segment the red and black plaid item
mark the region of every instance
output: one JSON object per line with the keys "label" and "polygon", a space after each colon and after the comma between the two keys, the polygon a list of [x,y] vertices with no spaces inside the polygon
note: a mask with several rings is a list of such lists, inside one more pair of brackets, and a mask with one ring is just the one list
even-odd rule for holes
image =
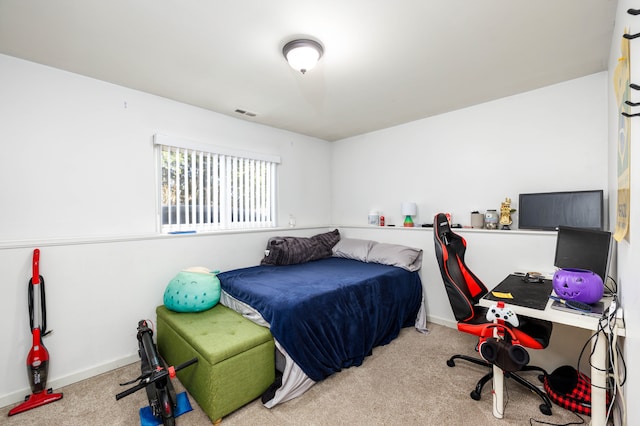
{"label": "red and black plaid item", "polygon": [[[591,383],[590,378],[582,373],[577,372],[572,366],[567,365],[556,368],[551,374],[544,377],[544,388],[550,399],[560,406],[573,412],[590,416],[591,414]],[[607,403],[609,403],[610,397],[607,393]]]}

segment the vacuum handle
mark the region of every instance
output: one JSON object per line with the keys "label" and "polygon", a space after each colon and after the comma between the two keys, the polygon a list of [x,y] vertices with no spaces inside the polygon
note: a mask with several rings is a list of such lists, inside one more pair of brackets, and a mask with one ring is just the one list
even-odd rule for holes
{"label": "vacuum handle", "polygon": [[31,284],[35,285],[40,283],[39,265],[40,255],[40,250],[36,248],[33,253],[32,271],[32,279]]}
{"label": "vacuum handle", "polygon": [[40,250],[37,248],[33,250],[32,271],[32,277],[29,282],[28,293],[30,328],[32,330],[37,327],[40,328],[43,337],[51,332],[47,331],[46,316],[46,309],[45,286],[44,278],[39,273]]}

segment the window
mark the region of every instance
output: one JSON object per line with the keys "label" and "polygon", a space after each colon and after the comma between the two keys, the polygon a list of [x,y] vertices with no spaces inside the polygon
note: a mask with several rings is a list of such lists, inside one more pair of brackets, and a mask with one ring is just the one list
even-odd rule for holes
{"label": "window", "polygon": [[212,230],[275,227],[275,198],[276,166],[280,161],[279,157],[231,150],[162,135],[155,135],[154,140],[158,153],[160,201],[161,212],[160,216],[161,232],[207,231]]}

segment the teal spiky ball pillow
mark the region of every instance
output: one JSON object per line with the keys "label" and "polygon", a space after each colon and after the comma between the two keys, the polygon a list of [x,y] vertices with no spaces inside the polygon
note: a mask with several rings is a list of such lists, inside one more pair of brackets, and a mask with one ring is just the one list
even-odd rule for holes
{"label": "teal spiky ball pillow", "polygon": [[220,271],[210,272],[208,269],[200,267],[191,267],[180,272],[170,281],[165,290],[164,297],[164,304],[168,309],[178,312],[199,312],[207,310],[214,306],[219,302],[221,292],[219,280],[215,274]]}

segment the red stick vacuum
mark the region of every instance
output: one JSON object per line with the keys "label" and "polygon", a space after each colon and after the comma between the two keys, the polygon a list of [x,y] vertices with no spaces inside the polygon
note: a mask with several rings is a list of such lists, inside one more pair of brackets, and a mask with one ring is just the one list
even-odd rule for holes
{"label": "red stick vacuum", "polygon": [[33,275],[29,282],[28,295],[30,322],[32,333],[32,346],[28,354],[26,364],[32,394],[25,397],[25,401],[9,411],[8,415],[10,416],[62,399],[63,393],[52,393],[52,389],[46,387],[49,359],[49,354],[42,341],[42,337],[49,333],[46,329],[46,310],[44,280],[39,273],[39,259],[40,253],[39,249],[35,249],[33,255]]}

